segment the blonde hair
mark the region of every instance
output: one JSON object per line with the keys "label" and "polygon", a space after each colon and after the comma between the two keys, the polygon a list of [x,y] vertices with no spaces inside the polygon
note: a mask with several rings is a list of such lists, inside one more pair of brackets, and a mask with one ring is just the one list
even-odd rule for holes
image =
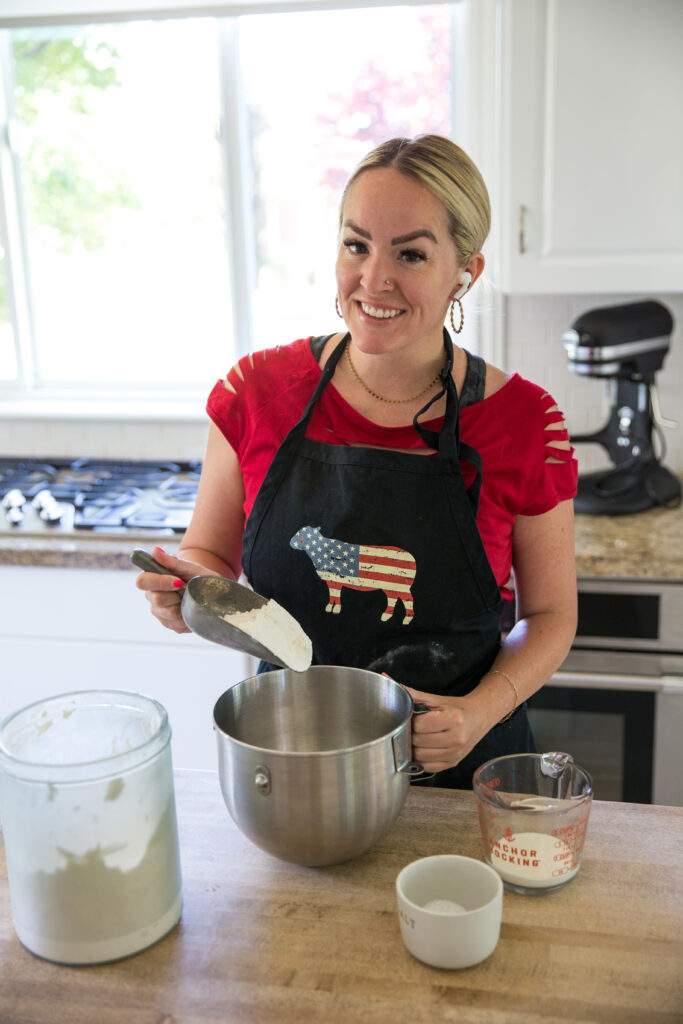
{"label": "blonde hair", "polygon": [[350,188],[361,174],[371,169],[391,167],[422,184],[441,202],[446,214],[448,229],[455,246],[461,266],[466,264],[474,252],[480,252],[490,229],[490,201],[488,191],[479,170],[469,156],[458,146],[446,137],[428,134],[413,139],[397,138],[386,141],[373,150],[359,163],[345,186],[340,205],[339,226],[341,231],[344,205]]}

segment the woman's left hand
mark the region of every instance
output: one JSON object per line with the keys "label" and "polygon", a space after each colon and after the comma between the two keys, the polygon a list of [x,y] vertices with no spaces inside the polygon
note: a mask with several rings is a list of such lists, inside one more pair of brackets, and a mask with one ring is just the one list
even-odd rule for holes
{"label": "woman's left hand", "polygon": [[414,702],[428,704],[432,710],[412,717],[412,758],[428,772],[438,772],[457,765],[490,729],[492,724],[484,720],[481,708],[469,697],[445,697],[419,691],[406,686]]}

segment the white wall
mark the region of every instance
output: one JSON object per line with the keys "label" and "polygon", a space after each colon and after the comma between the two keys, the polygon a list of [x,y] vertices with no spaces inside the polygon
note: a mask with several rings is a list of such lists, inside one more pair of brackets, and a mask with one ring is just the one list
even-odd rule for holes
{"label": "white wall", "polygon": [[0,455],[77,458],[82,457],[192,460],[203,459],[209,420],[200,414],[196,421],[186,420],[176,423],[163,420],[110,419],[47,417],[17,417],[13,419],[0,418]]}
{"label": "white wall", "polygon": [[[502,302],[504,369],[517,371],[551,391],[566,415],[570,431],[582,432],[600,427],[608,417],[604,383],[570,373],[561,339],[563,333],[578,315],[589,309],[632,300],[623,296],[584,295],[580,296],[508,296]],[[145,420],[97,420],[41,418],[0,420],[0,455],[30,455],[37,456],[199,459],[203,457],[207,428],[206,418],[150,421],[149,412]],[[675,324],[671,348],[658,380],[663,415],[677,420],[683,389],[683,294],[663,296],[646,296],[660,299],[672,312]],[[679,429],[665,431],[668,452],[664,463],[675,472],[683,473],[683,422]],[[585,470],[604,464],[600,451],[595,445],[579,447],[580,467]]]}

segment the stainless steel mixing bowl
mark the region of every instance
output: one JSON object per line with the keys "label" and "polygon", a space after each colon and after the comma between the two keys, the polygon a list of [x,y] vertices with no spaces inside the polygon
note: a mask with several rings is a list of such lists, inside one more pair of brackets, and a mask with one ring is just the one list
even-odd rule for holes
{"label": "stainless steel mixing bowl", "polygon": [[395,681],[377,673],[351,668],[315,666],[302,673],[282,669],[255,676],[234,685],[219,698],[214,709],[220,783],[226,805],[237,826],[254,844],[283,860],[311,866],[334,864],[353,858],[370,848],[394,824],[406,799],[411,776],[422,773],[422,767],[410,760],[410,729],[413,704],[409,693]]}

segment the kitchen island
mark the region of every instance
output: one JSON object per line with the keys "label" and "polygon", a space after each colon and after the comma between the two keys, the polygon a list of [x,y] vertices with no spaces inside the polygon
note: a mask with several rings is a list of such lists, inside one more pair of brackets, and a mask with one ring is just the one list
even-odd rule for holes
{"label": "kitchen island", "polygon": [[388,1024],[406,1020],[414,1024],[569,1024],[680,1024],[683,1020],[683,815],[682,808],[595,802],[591,813],[582,868],[573,882],[553,895],[524,896],[505,891],[500,942],[489,960],[461,972],[434,969],[412,959],[401,942],[393,888],[399,869],[416,858],[445,852],[481,858],[476,810],[472,793],[414,787],[394,828],[371,851],[346,864],[317,869],[283,863],[254,847],[235,826],[222,803],[217,774],[210,772],[176,772],[176,789],[184,886],[184,907],[180,925],[153,947],[125,961],[78,969],[44,962],[25,950],[15,937],[11,921],[4,851],[0,847],[0,1021],[4,1024],[148,1024]]}

